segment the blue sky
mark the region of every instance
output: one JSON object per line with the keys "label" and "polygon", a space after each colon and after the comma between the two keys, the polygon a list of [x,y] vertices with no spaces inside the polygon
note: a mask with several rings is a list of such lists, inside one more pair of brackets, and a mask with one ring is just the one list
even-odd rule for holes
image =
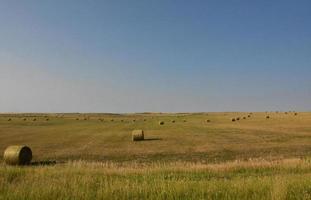
{"label": "blue sky", "polygon": [[137,112],[152,111],[156,112],[217,111],[257,111],[284,110],[311,111],[311,0],[195,0],[191,1],[181,0],[112,0],[108,1],[48,0],[43,1],[35,0],[22,1],[14,0],[4,0],[0,5],[0,112]]}

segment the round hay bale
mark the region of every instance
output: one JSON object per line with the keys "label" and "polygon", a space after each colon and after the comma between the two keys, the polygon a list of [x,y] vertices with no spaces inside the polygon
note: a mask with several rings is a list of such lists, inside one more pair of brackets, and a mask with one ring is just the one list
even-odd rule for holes
{"label": "round hay bale", "polygon": [[252,115],[248,115],[248,118],[252,117],[250,116]]}
{"label": "round hay bale", "polygon": [[183,120],[183,122],[187,122],[187,120]]}
{"label": "round hay bale", "polygon": [[231,121],[234,122],[237,120],[234,118],[232,118]]}
{"label": "round hay bale", "polygon": [[170,121],[173,123],[175,123],[175,120]]}
{"label": "round hay bale", "polygon": [[46,121],[49,121],[49,118],[47,118]]}
{"label": "round hay bale", "polygon": [[239,121],[240,119],[240,117],[237,117],[236,120]]}
{"label": "round hay bale", "polygon": [[28,119],[24,118],[23,121],[26,121]]}
{"label": "round hay bale", "polygon": [[285,112],[285,114],[288,114],[288,112]]}
{"label": "round hay bale", "polygon": [[33,121],[36,121],[36,118],[34,118]]}
{"label": "round hay bale", "polygon": [[79,118],[76,118],[76,121],[79,121]]}
{"label": "round hay bale", "polygon": [[136,122],[136,120],[134,119],[131,121]]}
{"label": "round hay bale", "polygon": [[10,119],[9,117],[8,121],[12,121],[11,117]]}
{"label": "round hay bale", "polygon": [[121,121],[122,122],[124,122],[123,118]]}
{"label": "round hay bale", "polygon": [[207,123],[211,122],[211,120],[207,119],[206,121]]}
{"label": "round hay bale", "polygon": [[132,132],[132,141],[139,141],[144,140],[144,131],[142,130],[135,130],[133,131]]}
{"label": "round hay bale", "polygon": [[112,122],[115,120],[113,119],[109,120]]}
{"label": "round hay bale", "polygon": [[297,113],[293,114],[296,116],[299,114]]}
{"label": "round hay bale", "polygon": [[270,116],[266,116],[266,119],[270,119]]}
{"label": "round hay bale", "polygon": [[11,165],[25,165],[30,164],[32,157],[32,152],[30,148],[24,145],[13,145],[15,146],[10,146],[5,150],[3,158],[6,164]]}
{"label": "round hay bale", "polygon": [[148,121],[145,119],[143,119],[143,121]]}
{"label": "round hay bale", "polygon": [[164,125],[164,121],[160,121],[159,124],[160,125]]}

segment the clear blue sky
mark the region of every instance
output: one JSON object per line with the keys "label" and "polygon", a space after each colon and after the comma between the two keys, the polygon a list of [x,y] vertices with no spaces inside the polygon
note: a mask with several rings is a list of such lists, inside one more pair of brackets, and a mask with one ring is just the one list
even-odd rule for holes
{"label": "clear blue sky", "polygon": [[230,111],[311,110],[311,1],[307,0],[133,0],[88,1],[68,0],[29,0],[25,1],[13,0],[3,0],[0,7],[0,112],[134,112],[151,111],[174,112],[197,111]]}

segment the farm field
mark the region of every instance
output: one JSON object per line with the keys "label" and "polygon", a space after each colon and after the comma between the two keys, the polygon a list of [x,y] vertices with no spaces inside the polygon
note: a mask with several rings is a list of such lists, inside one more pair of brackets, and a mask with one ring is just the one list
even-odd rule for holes
{"label": "farm field", "polygon": [[[29,166],[19,167],[0,164],[0,199],[311,199],[311,113],[298,113],[271,112],[267,113],[199,113],[180,113],[176,114],[164,113],[120,114],[1,114],[0,119],[0,151],[3,152],[8,145],[27,144],[33,150],[33,163]],[[136,129],[144,129],[146,140],[133,142],[130,133]],[[241,118],[232,123],[232,118]],[[164,125],[158,125],[161,120]]]}

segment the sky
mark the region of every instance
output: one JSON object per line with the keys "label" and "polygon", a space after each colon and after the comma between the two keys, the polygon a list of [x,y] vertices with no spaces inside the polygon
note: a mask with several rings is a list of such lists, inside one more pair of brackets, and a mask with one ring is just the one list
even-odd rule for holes
{"label": "sky", "polygon": [[64,0],[29,0],[25,1],[13,0],[2,0],[0,6],[0,112],[113,112],[117,113],[138,112],[205,112],[228,111],[311,111],[311,1],[307,0],[133,0]]}

